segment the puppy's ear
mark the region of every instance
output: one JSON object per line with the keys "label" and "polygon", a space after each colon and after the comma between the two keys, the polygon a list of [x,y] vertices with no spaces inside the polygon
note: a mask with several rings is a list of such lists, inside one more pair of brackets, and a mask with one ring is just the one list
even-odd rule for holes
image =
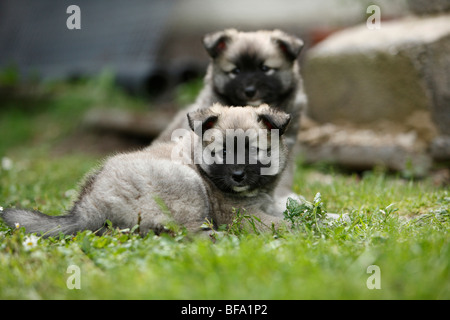
{"label": "puppy's ear", "polygon": [[291,119],[290,115],[286,113],[274,110],[270,112],[268,112],[262,113],[258,115],[258,121],[262,122],[267,129],[270,130],[275,129],[279,130],[279,136],[283,135],[285,132]]}
{"label": "puppy's ear", "polygon": [[217,57],[225,50],[226,50],[233,34],[237,31],[233,29],[227,29],[227,30],[206,34],[203,38],[203,44],[205,48],[208,53],[213,59]]}
{"label": "puppy's ear", "polygon": [[[219,116],[213,113],[208,110],[198,110],[200,111],[191,112],[187,114],[188,122],[191,129],[192,130],[196,133],[200,132],[200,129],[202,134],[207,130],[212,128],[217,121]],[[201,126],[201,128],[198,127]]]}
{"label": "puppy's ear", "polygon": [[289,60],[294,61],[298,56],[304,46],[304,42],[299,38],[295,36],[287,34],[279,30],[274,30],[272,39],[278,47]]}

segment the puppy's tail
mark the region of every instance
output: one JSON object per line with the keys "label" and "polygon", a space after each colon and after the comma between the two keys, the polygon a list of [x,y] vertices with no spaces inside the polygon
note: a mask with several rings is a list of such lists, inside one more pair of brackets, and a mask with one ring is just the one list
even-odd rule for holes
{"label": "puppy's tail", "polygon": [[74,212],[63,216],[52,216],[46,215],[38,211],[34,211],[23,209],[5,209],[0,215],[0,216],[6,224],[12,228],[20,227],[24,227],[27,233],[39,233],[44,236],[54,236],[60,233],[67,234],[74,234],[78,231],[89,229],[82,217]]}

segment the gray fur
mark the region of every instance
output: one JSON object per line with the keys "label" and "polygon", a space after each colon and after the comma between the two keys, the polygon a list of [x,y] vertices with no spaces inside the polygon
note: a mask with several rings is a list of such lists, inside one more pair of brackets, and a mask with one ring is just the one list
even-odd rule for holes
{"label": "gray fur", "polygon": [[[281,98],[275,101],[262,101],[256,104],[266,103],[275,108],[291,115],[291,122],[285,136],[286,143],[288,150],[289,167],[276,191],[278,195],[286,196],[291,192],[294,163],[293,157],[297,154],[297,136],[299,129],[301,112],[306,107],[307,99],[304,91],[298,63],[296,59],[303,46],[302,40],[279,30],[268,31],[264,30],[253,32],[240,32],[234,29],[226,29],[226,30],[208,34],[203,38],[203,43],[211,58],[204,81],[204,87],[194,103],[178,113],[172,122],[156,141],[170,141],[172,133],[176,128],[189,128],[186,119],[186,114],[195,110],[207,108],[214,103],[219,103],[223,105],[237,105],[229,101],[223,88],[233,79],[230,72],[234,67],[236,62],[243,56],[251,55],[256,59],[260,60],[275,70],[271,77],[278,80],[282,83],[281,91],[286,92]],[[254,105],[250,101],[241,105]],[[285,50],[280,49],[282,45]],[[220,42],[224,43],[218,46]]]}
{"label": "gray fur", "polygon": [[[1,216],[4,221],[13,228],[17,222],[30,233],[40,233],[46,236],[54,236],[60,233],[71,234],[84,230],[100,230],[108,219],[114,226],[120,228],[132,228],[138,224],[140,234],[145,234],[151,230],[158,233],[164,230],[164,226],[171,222],[181,225],[194,232],[201,230],[206,217],[216,225],[232,223],[232,208],[244,209],[257,216],[267,225],[280,223],[281,210],[273,200],[272,192],[285,166],[286,147],[280,137],[280,167],[270,183],[249,193],[243,192],[223,193],[208,176],[209,168],[203,165],[185,164],[173,160],[172,153],[175,147],[185,146],[189,139],[154,144],[149,148],[136,152],[120,154],[107,159],[101,169],[87,178],[78,198],[69,214],[61,216],[48,216],[39,212],[22,209],[5,209]],[[266,117],[272,117],[274,122],[286,127],[290,118],[286,114],[273,110],[266,105],[256,108],[229,108],[216,105],[209,109],[191,113],[191,117],[202,121],[212,113],[218,116],[218,120],[214,127],[224,132],[228,129],[247,128],[262,129],[264,124],[257,117],[262,114]],[[189,130],[192,141],[200,138]]]}

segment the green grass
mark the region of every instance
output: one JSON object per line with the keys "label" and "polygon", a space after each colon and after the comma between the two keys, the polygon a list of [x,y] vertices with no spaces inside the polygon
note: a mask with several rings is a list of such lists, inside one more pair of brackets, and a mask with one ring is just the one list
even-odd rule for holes
{"label": "green grass", "polygon": [[[287,228],[277,232],[251,233],[241,228],[241,222],[251,219],[241,214],[234,225],[218,234],[215,241],[193,237],[181,231],[174,235],[148,236],[144,237],[111,228],[107,234],[100,237],[90,232],[83,232],[74,237],[41,238],[34,247],[24,245],[27,236],[22,229],[11,230],[0,223],[0,299],[380,299],[450,299],[450,269],[449,212],[450,196],[446,187],[435,186],[429,178],[418,181],[406,180],[378,169],[359,175],[345,173],[328,166],[307,166],[298,161],[294,190],[311,202],[311,207],[300,207],[291,202],[287,212]],[[16,100],[9,101],[6,107],[0,109],[1,159],[9,159],[0,166],[0,207],[18,206],[34,208],[49,214],[59,214],[69,209],[78,189],[78,184],[85,174],[99,163],[101,156],[76,153],[55,156],[51,150],[76,127],[84,112],[93,106],[108,105],[141,109],[145,103],[127,97],[99,81],[73,85],[59,84],[43,88],[46,97],[31,111]],[[325,212],[349,213],[350,221],[329,225],[317,224],[315,219]],[[371,265],[379,266],[381,289],[367,289],[367,279],[373,275],[366,270]],[[72,273],[67,272],[70,265],[79,266],[81,289],[69,289]],[[322,202],[313,201],[319,191]]]}

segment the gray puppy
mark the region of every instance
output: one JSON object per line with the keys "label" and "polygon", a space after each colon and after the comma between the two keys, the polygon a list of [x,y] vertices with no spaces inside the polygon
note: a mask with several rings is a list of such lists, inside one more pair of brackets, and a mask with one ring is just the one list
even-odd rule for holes
{"label": "gray puppy", "polygon": [[173,222],[195,232],[201,230],[206,218],[217,226],[231,223],[233,208],[246,210],[257,217],[267,226],[280,224],[283,206],[273,201],[272,193],[285,166],[287,150],[283,136],[290,120],[290,115],[264,105],[257,107],[224,107],[218,104],[209,108],[188,113],[189,130],[177,130],[173,136],[173,141],[156,143],[145,150],[113,156],[105,162],[101,169],[88,177],[76,201],[68,214],[60,216],[49,216],[36,211],[21,209],[5,209],[0,217],[12,228],[17,222],[30,233],[40,233],[46,236],[53,236],[61,233],[72,234],[82,230],[100,230],[108,219],[117,228],[132,228],[138,224],[140,234],[145,234],[151,230],[157,233],[161,232],[167,224]]}
{"label": "gray puppy", "polygon": [[[206,108],[217,102],[223,105],[236,106],[256,106],[265,103],[276,109],[282,110],[289,114],[292,120],[285,137],[289,153],[287,158],[293,158],[296,152],[295,147],[299,126],[300,114],[307,101],[303,88],[297,58],[303,46],[303,40],[278,30],[249,32],[240,32],[234,29],[229,29],[206,35],[203,40],[204,46],[211,58],[204,81],[204,87],[195,102],[185,110],[181,111],[174,120],[156,141],[169,141],[173,131],[178,128],[187,128],[186,113],[199,109]],[[284,196],[290,193],[294,166],[293,160],[290,160],[290,164],[277,193]]]}

